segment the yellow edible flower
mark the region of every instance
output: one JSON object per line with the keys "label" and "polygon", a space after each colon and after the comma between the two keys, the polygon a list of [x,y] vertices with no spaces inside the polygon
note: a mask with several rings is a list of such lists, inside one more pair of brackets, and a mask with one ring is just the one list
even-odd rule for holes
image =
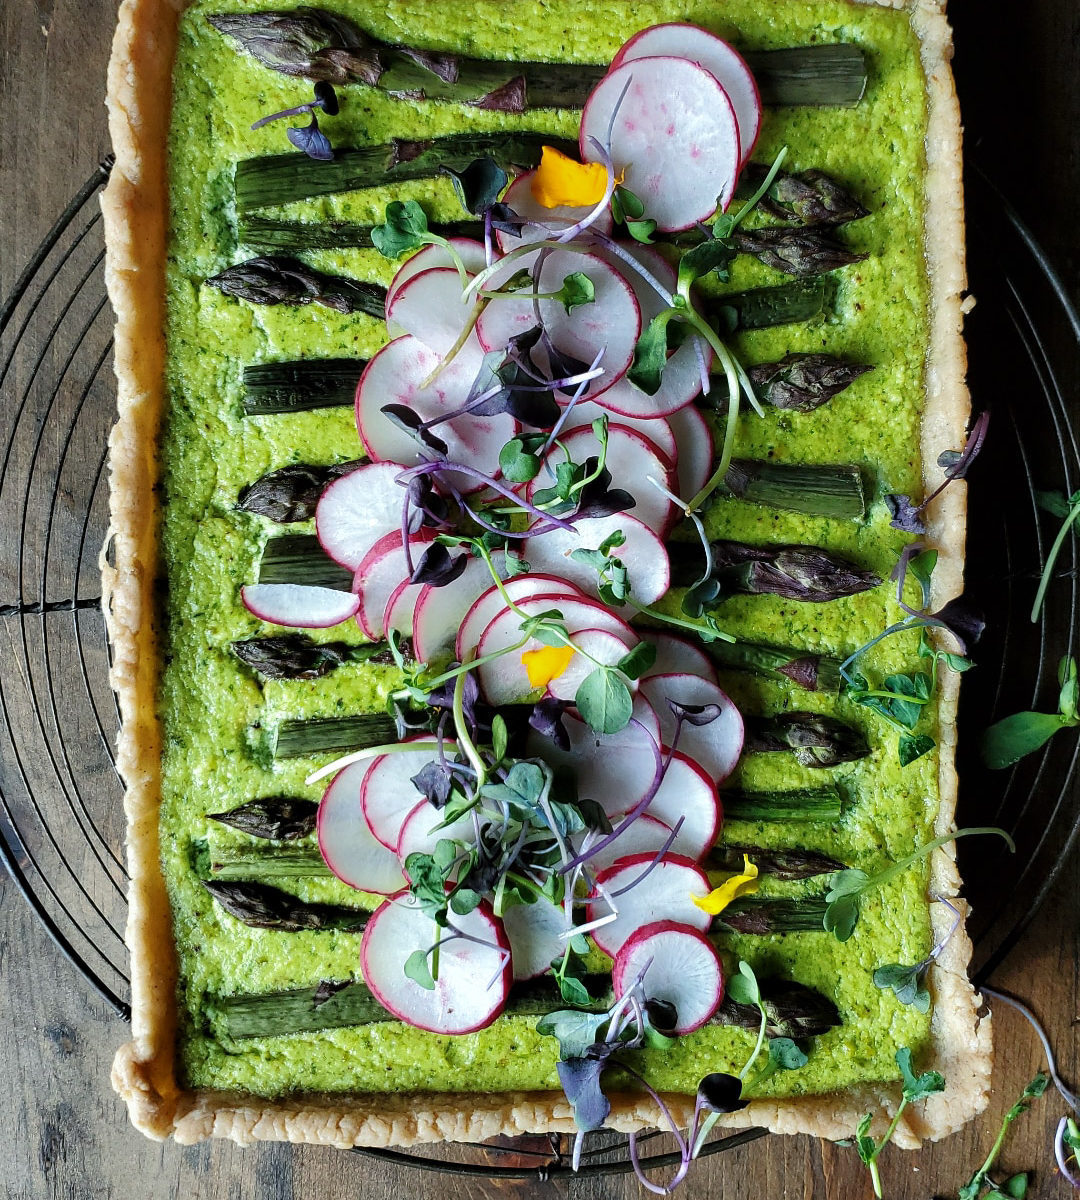
{"label": "yellow edible flower", "polygon": [[581,164],[551,146],[543,146],[541,160],[532,182],[532,194],[539,204],[548,209],[562,206],[579,207],[594,206],[603,198],[607,184],[607,172],[605,167],[598,163]]}
{"label": "yellow edible flower", "polygon": [[744,867],[742,873],[733,875],[703,898],[692,897],[694,904],[709,914],[714,916],[719,914],[733,901],[740,896],[756,892],[758,887],[758,869],[744,853]]}
{"label": "yellow edible flower", "polygon": [[530,684],[533,688],[544,687],[566,670],[575,652],[573,646],[563,646],[551,647],[545,646],[538,649],[524,652],[520,658],[525,667]]}

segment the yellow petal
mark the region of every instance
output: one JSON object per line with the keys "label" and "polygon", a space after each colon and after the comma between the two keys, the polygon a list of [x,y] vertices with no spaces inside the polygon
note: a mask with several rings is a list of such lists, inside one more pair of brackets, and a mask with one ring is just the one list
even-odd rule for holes
{"label": "yellow petal", "polygon": [[526,670],[530,684],[533,688],[544,687],[566,670],[575,652],[572,646],[551,647],[545,646],[539,649],[523,652],[521,660]]}
{"label": "yellow petal", "polygon": [[714,916],[720,913],[733,901],[740,896],[756,892],[758,887],[758,869],[749,859],[744,853],[744,873],[733,875],[703,898],[692,897],[694,904],[709,914]]}
{"label": "yellow petal", "polygon": [[607,184],[607,172],[605,167],[598,163],[581,164],[554,148],[545,145],[542,149],[541,161],[532,181],[532,193],[537,202],[547,209],[563,206],[580,207],[594,206],[603,198]]}

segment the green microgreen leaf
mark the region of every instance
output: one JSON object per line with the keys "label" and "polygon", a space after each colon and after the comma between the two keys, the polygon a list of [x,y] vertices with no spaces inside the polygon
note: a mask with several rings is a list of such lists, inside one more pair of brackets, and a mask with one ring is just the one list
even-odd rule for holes
{"label": "green microgreen leaf", "polygon": [[[1068,498],[1067,505],[1062,512],[1063,505],[1057,505],[1058,510],[1055,514],[1064,518],[1061,526],[1050,548],[1033,604],[1030,618],[1033,623],[1037,621],[1057,560],[1066,538],[1080,516],[1080,491],[1076,491]],[[1048,493],[1039,493],[1045,497]]]}
{"label": "green microgreen leaf", "polygon": [[630,679],[638,679],[654,665],[656,658],[656,645],[642,640],[618,662],[617,669]]}
{"label": "green microgreen leaf", "polygon": [[1068,724],[1060,714],[1047,714],[1029,711],[1013,714],[992,725],[983,735],[981,746],[983,760],[987,766],[993,769],[1001,769],[1011,766],[1025,756],[1038,750],[1056,733]]}
{"label": "green microgreen leaf", "polygon": [[396,258],[425,244],[428,227],[427,216],[417,201],[411,200],[405,202],[393,201],[386,206],[384,224],[373,227],[371,234],[372,244],[385,258]]}
{"label": "green microgreen leaf", "polygon": [[925,1014],[930,1010],[931,996],[924,983],[930,962],[922,962],[909,966],[898,964],[891,964],[877,968],[873,974],[873,984],[883,990],[892,990],[900,1003],[914,1008],[919,1012]]}
{"label": "green microgreen leaf", "polygon": [[704,242],[685,253],[680,261],[678,271],[678,291],[684,296],[693,283],[714,270],[720,282],[727,282],[730,278],[730,265],[736,254],[735,250],[723,240],[714,238]]}
{"label": "green microgreen leaf", "polygon": [[509,182],[508,174],[488,155],[475,160],[459,172],[445,166],[440,169],[450,177],[461,204],[468,213],[481,215],[494,204]]}
{"label": "green microgreen leaf", "polygon": [[613,734],[624,728],[631,718],[633,701],[626,683],[614,670],[602,666],[587,675],[579,686],[575,695],[575,703],[582,717],[595,732],[606,734]]}
{"label": "green microgreen leaf", "polygon": [[500,763],[506,755],[508,743],[508,734],[506,722],[501,714],[497,713],[493,716],[491,725],[492,735],[492,751],[494,760],[496,764]]}
{"label": "green microgreen leaf", "polygon": [[433,991],[435,987],[435,982],[428,961],[429,951],[423,950],[417,950],[410,954],[404,963],[404,975],[426,990]]}
{"label": "green microgreen leaf", "polygon": [[595,288],[591,279],[582,272],[575,272],[565,277],[561,288],[552,298],[561,302],[568,314],[578,307],[591,303],[595,300]]}
{"label": "green microgreen leaf", "polygon": [[945,1084],[944,1078],[939,1072],[931,1070],[915,1076],[912,1065],[912,1051],[906,1046],[897,1051],[895,1057],[902,1076],[904,1099],[910,1103],[915,1103],[944,1090]]}
{"label": "green microgreen leaf", "polygon": [[761,999],[759,985],[752,967],[746,961],[739,961],[738,975],[733,975],[727,982],[727,993],[735,1003],[751,1005],[758,1005]]}
{"label": "green microgreen leaf", "polygon": [[514,438],[503,445],[499,454],[499,464],[503,477],[510,483],[528,483],[538,475],[542,466],[542,459],[536,454],[526,450],[524,439]]}
{"label": "green microgreen leaf", "polygon": [[654,395],[661,386],[663,371],[667,361],[669,326],[673,310],[666,310],[651,320],[642,333],[635,347],[633,361],[627,375],[629,381],[648,395]]}
{"label": "green microgreen leaf", "polygon": [[901,767],[905,767],[934,749],[936,743],[934,739],[928,735],[915,735],[903,734],[898,741],[898,757]]}
{"label": "green microgreen leaf", "polygon": [[[1000,1153],[1010,1126],[1029,1108],[1032,1101],[1040,1097],[1045,1091],[1049,1082],[1049,1076],[1041,1071],[1028,1083],[1018,1100],[1006,1113],[996,1139],[985,1161],[974,1173],[966,1184],[959,1189],[958,1200],[976,1200],[989,1182],[989,1175]],[[996,1192],[1012,1198],[1023,1197],[1027,1194],[1028,1177],[1025,1172],[1010,1177],[999,1189],[992,1189],[984,1199],[989,1200]]]}

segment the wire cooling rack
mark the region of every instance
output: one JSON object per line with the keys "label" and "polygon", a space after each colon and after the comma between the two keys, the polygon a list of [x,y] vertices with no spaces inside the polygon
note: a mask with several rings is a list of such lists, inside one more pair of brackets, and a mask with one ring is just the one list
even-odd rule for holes
{"label": "wire cooling rack", "polygon": [[[119,715],[108,685],[109,656],[100,604],[98,555],[107,524],[105,445],[113,417],[112,324],[103,281],[103,232],[97,197],[112,164],[106,159],[69,203],[0,308],[0,508],[9,524],[0,546],[0,858],[59,949],[121,1017],[129,1018],[122,791],[112,756]],[[1071,492],[1080,485],[1080,323],[1054,268],[1017,215],[978,168],[968,171],[969,264],[976,306],[967,323],[974,405],[992,410],[991,432],[970,482],[968,585],[990,622],[964,687],[959,718],[960,824],[1001,825],[1014,834],[1019,852],[1013,859],[995,839],[958,845],[966,892],[974,907],[975,979],[984,982],[1020,938],[1067,863],[1080,829],[1076,736],[1067,732],[1008,772],[988,772],[977,759],[978,734],[992,721],[1017,709],[1055,707],[1057,661],[1070,651],[1078,614],[1077,541],[1071,537],[1060,556],[1045,610],[1034,625],[1027,617],[1056,524],[1036,503],[1039,491]],[[402,1165],[499,1178],[548,1178],[569,1174],[566,1139],[533,1138],[431,1151],[362,1151]],[[630,1172],[626,1139],[610,1136],[585,1152],[581,1175]],[[704,1152],[715,1153],[765,1135],[751,1130],[712,1141]],[[678,1155],[653,1153],[642,1158],[645,1167],[669,1165]],[[455,1153],[455,1161],[432,1158],[431,1153]]]}

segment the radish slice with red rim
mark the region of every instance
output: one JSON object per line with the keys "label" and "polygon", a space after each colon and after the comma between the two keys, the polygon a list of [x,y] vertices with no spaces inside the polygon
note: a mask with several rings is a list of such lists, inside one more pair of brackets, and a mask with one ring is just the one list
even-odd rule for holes
{"label": "radish slice with red rim", "polygon": [[[647,437],[672,464],[676,463],[678,449],[675,436],[666,418],[639,418],[622,415],[617,415],[617,423],[637,431]],[[562,430],[567,433],[575,429],[589,427],[595,419],[603,415],[605,409],[595,402],[583,400],[573,405],[562,426]],[[623,381],[619,381],[615,388],[621,387]]]}
{"label": "radish slice with red rim", "polygon": [[739,134],[733,107],[724,89],[707,70],[682,58],[652,56],[612,68],[587,99],[580,124],[579,148],[583,161],[598,161],[600,157],[592,138],[605,147],[611,127],[610,153],[617,173],[624,173],[624,185],[644,202],[645,214],[663,231],[682,231],[726,208],[733,195],[740,162]]}
{"label": "radish slice with red rim", "polygon": [[733,770],[742,751],[744,732],[742,716],[732,701],[716,684],[692,674],[676,673],[651,676],[641,681],[641,689],[657,711],[665,744],[671,744],[676,728],[676,719],[669,705],[669,700],[685,706],[719,705],[720,716],[708,724],[697,726],[688,721],[683,722],[677,748],[695,760],[716,784],[722,782]]}
{"label": "radish slice with red rim", "polygon": [[400,888],[405,880],[397,856],[374,836],[364,816],[361,799],[363,783],[369,767],[367,762],[361,761],[348,765],[336,775],[324,793],[317,812],[316,830],[320,852],[328,868],[343,882],[361,891],[377,894],[389,894]]}
{"label": "radish slice with red rim", "polygon": [[[456,660],[463,662],[467,653],[475,649],[485,629],[492,619],[506,608],[506,603],[498,587],[492,584],[474,602],[461,622],[455,641]],[[538,595],[543,595],[555,598],[577,599],[586,598],[580,589],[555,575],[547,574],[542,571],[535,571],[508,579],[503,585],[503,590],[512,602],[518,603]]]}
{"label": "radish slice with red rim", "polygon": [[[572,641],[579,652],[572,657],[564,670],[547,685],[548,694],[558,699],[573,702],[579,686],[599,665],[614,667],[623,659],[631,647],[626,639],[606,629],[580,629],[572,634]],[[620,676],[632,692],[636,690],[636,682]],[[630,640],[635,644],[639,640],[635,637]]]}
{"label": "radish slice with red rim", "polygon": [[421,591],[428,585],[411,583],[404,579],[392,592],[386,603],[383,616],[383,625],[384,633],[395,632],[405,636],[412,636],[416,605]]}
{"label": "radish slice with red rim", "polygon": [[707,875],[695,862],[683,856],[669,855],[645,874],[655,858],[651,853],[628,856],[596,876],[597,896],[588,903],[588,920],[593,921],[611,914],[611,905],[598,890],[602,887],[617,907],[617,916],[613,921],[598,927],[591,934],[601,950],[613,958],[636,929],[659,920],[677,920],[705,933],[713,918],[692,902],[694,898],[701,899],[711,890]]}
{"label": "radish slice with red rim", "polygon": [[403,867],[412,853],[433,854],[440,840],[459,841],[470,845],[475,843],[476,824],[471,813],[464,814],[444,827],[439,828],[444,818],[444,813],[426,801],[410,812],[402,826],[397,848],[397,855]]}
{"label": "radish slice with red rim", "polygon": [[667,552],[659,536],[640,520],[626,513],[618,513],[607,517],[587,518],[576,521],[572,532],[556,528],[524,540],[522,552],[533,567],[553,575],[561,575],[588,594],[598,598],[599,575],[595,568],[572,558],[572,553],[579,549],[597,549],[612,533],[621,532],[625,537],[625,543],[612,549],[611,554],[622,561],[628,572],[634,601],[643,605],[653,604],[670,589],[670,564]]}
{"label": "radish slice with red rim", "polygon": [[[673,828],[682,819],[676,843],[671,851],[696,860],[702,859],[715,843],[720,831],[722,812],[716,787],[707,773],[689,755],[679,751],[671,755],[661,784],[645,811],[650,816]],[[617,826],[619,821],[613,817],[612,824]]]}
{"label": "radish slice with red rim", "polygon": [[652,667],[644,674],[643,678],[674,673],[687,673],[707,679],[715,685],[718,681],[716,671],[712,661],[702,649],[683,638],[670,634],[649,630],[642,632],[642,637],[656,647],[656,657]]}
{"label": "radish slice with red rim", "polygon": [[[356,618],[366,636],[372,640],[379,640],[385,633],[384,616],[390,597],[403,581],[407,584],[410,573],[400,531],[396,530],[381,537],[370,550],[355,572],[352,590],[359,595],[360,603]],[[423,531],[409,536],[409,545],[414,568],[433,539],[434,534],[429,531]]]}
{"label": "radish slice with red rim", "polygon": [[[537,172],[534,168],[517,177],[510,185],[502,197],[502,202],[527,221],[539,222],[544,228],[529,224],[522,228],[520,238],[496,229],[495,239],[501,253],[506,254],[519,247],[560,233],[589,215],[593,206],[558,206],[546,209],[533,195],[532,185]],[[590,229],[609,235],[613,222],[609,207],[592,223]]]}
{"label": "radish slice with red rim", "polygon": [[[449,928],[440,932],[433,919],[407,890],[391,897],[370,917],[361,942],[361,969],[364,981],[379,1003],[404,1022],[429,1032],[458,1035],[477,1031],[491,1025],[504,1006],[512,979],[510,948],[502,928],[485,902],[466,915],[451,914]],[[404,973],[406,962],[413,953],[426,951],[440,940],[438,976],[433,990],[427,990]],[[468,938],[453,936],[458,930]]]}
{"label": "radish slice with red rim", "polygon": [[510,906],[502,915],[504,931],[511,945],[513,978],[518,981],[534,978],[546,973],[554,960],[563,956],[567,942],[561,935],[566,931],[566,918],[564,910],[551,904],[546,898],[540,898],[531,904]]}
{"label": "radish slice with red rim", "polygon": [[756,142],[760,128],[762,108],[759,92],[752,72],[744,59],[732,46],[715,35],[697,26],[680,23],[669,23],[654,26],[642,31],[627,41],[612,61],[613,68],[634,60],[660,56],[673,56],[694,62],[709,72],[725,90],[732,104],[738,128],[742,163],[748,160]]}
{"label": "radish slice with red rim", "polygon": [[[390,341],[370,360],[361,377],[356,394],[356,416],[358,431],[370,457],[378,462],[387,460],[413,465],[425,458],[423,445],[381,411],[390,404],[405,406],[425,421],[459,410],[465,403],[481,367],[483,353],[475,339],[471,339],[429,386],[423,386],[428,377],[439,367],[440,357],[415,337],[407,336]],[[499,449],[516,433],[517,423],[507,414],[484,417],[462,415],[434,426],[432,433],[447,445],[447,458],[473,467],[489,476],[499,474]],[[486,485],[472,477],[456,473],[448,477],[455,488],[467,494]]]}
{"label": "radish slice with red rim", "polygon": [[241,599],[246,608],[260,619],[276,625],[297,628],[326,628],[336,625],[354,615],[359,605],[357,597],[336,589],[296,584],[252,584],[241,587]]}
{"label": "radish slice with red rim", "polygon": [[323,491],[316,508],[316,532],[322,548],[337,563],[355,571],[376,541],[390,531],[400,529],[405,492],[396,480],[403,467],[397,462],[368,463],[335,480]]}
{"label": "radish slice with red rim", "polygon": [[[448,584],[438,587],[424,584],[417,596],[412,626],[413,647],[416,662],[430,664],[448,657],[453,652],[455,639],[466,614],[480,597],[494,587],[488,565],[482,559],[470,558],[462,574]],[[500,552],[495,552],[492,557],[497,571],[502,575],[505,570],[505,556]]]}
{"label": "radish slice with red rim", "polygon": [[724,979],[722,966],[716,950],[708,939],[695,928],[670,920],[661,920],[638,929],[624,943],[614,960],[612,974],[615,995],[618,999],[641,977],[646,998],[672,1004],[678,1017],[673,1032],[682,1036],[702,1027],[716,1011],[724,996]]}
{"label": "radish slice with red rim", "polygon": [[406,819],[419,805],[427,803],[426,798],[411,781],[436,755],[429,745],[424,750],[396,752],[379,756],[367,763],[362,761],[352,766],[364,765],[367,769],[360,788],[360,802],[364,817],[374,837],[396,855]]}
{"label": "radish slice with red rim", "polygon": [[677,461],[677,494],[684,500],[689,500],[704,488],[714,469],[716,456],[712,428],[703,413],[694,406],[688,406],[671,415],[668,419],[678,444]]}
{"label": "radish slice with red rim", "polygon": [[[623,858],[655,855],[667,842],[672,830],[661,821],[643,814],[638,817],[612,842],[598,851],[587,860],[586,867],[595,874],[604,871]],[[575,853],[580,853],[586,844],[586,835],[580,831],[570,837]],[[672,847],[672,853],[678,852],[676,848]],[[613,819],[612,824],[617,825],[618,821]],[[594,834],[592,841],[598,840]]]}
{"label": "radish slice with red rim", "polygon": [[[559,292],[567,275],[584,272],[593,285],[595,299],[568,312],[560,301],[551,298],[538,301],[541,322],[555,349],[588,365],[603,351],[599,365],[605,373],[590,383],[588,396],[596,398],[629,368],[641,329],[640,309],[632,288],[620,272],[595,254],[566,249],[547,252],[540,271],[539,292]],[[490,300],[477,322],[476,335],[486,351],[504,350],[511,338],[533,329],[538,322],[532,300],[511,295]],[[532,267],[536,257],[530,255],[508,262],[503,272],[496,272],[485,290],[493,290],[523,268]],[[532,350],[535,363],[546,370],[550,363],[540,343]]]}
{"label": "radish slice with red rim", "polygon": [[412,335],[441,357],[457,343],[470,317],[475,301],[463,298],[463,282],[454,267],[439,267],[421,271],[401,284],[392,301],[387,304],[387,327],[393,337],[401,333]]}
{"label": "radish slice with red rim", "polygon": [[[434,268],[454,267],[454,261],[446,247],[436,242],[424,246],[405,261],[396,273],[388,287],[385,304],[387,312],[399,289],[409,280],[424,271]],[[448,243],[458,253],[468,274],[472,275],[484,269],[487,265],[485,248],[482,242],[469,238],[458,237],[448,239]]]}

